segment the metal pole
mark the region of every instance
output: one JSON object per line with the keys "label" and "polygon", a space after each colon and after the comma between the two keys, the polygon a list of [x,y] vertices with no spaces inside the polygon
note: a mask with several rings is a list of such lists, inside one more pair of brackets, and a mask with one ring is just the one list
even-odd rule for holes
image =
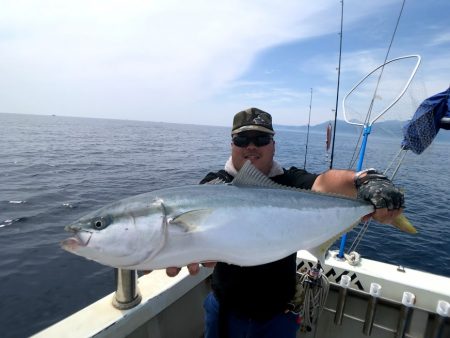
{"label": "metal pole", "polygon": [[405,335],[409,327],[413,311],[413,307],[415,300],[415,295],[409,292],[403,292],[402,305],[400,313],[397,327],[396,338],[401,338],[405,337]]}
{"label": "metal pole", "polygon": [[446,301],[442,300],[439,300],[437,306],[436,311],[436,315],[434,321],[432,325],[432,332],[430,336],[432,338],[443,338],[443,334],[444,326],[446,319],[446,317],[450,317],[450,303]]}
{"label": "metal pole", "polygon": [[116,291],[112,303],[114,307],[120,310],[124,310],[129,309],[134,307],[140,303],[142,298],[139,291],[137,284],[137,274],[135,270],[115,269],[116,285]]}
{"label": "metal pole", "polygon": [[335,325],[341,325],[345,310],[345,307],[346,299],[351,280],[350,276],[344,274],[341,278],[339,292],[338,299],[334,321]]}
{"label": "metal pole", "polygon": [[366,311],[365,319],[364,322],[363,327],[363,331],[364,335],[370,336],[372,331],[373,326],[376,313],[377,303],[378,303],[378,299],[381,295],[381,285],[380,285],[376,283],[371,283],[370,290],[371,297],[370,297]]}
{"label": "metal pole", "polygon": [[[359,158],[357,166],[357,171],[363,170],[362,169],[362,167],[364,159],[367,143],[368,137],[371,132],[371,125],[367,125],[364,127],[363,138],[359,155]],[[340,258],[344,258],[344,253],[345,245],[347,237],[347,233],[345,233],[341,238],[340,248],[338,256]]]}

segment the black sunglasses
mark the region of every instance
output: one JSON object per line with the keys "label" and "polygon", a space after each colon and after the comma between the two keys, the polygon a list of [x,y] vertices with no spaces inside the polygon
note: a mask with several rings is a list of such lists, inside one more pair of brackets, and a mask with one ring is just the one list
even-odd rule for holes
{"label": "black sunglasses", "polygon": [[232,141],[235,146],[240,147],[246,147],[251,143],[255,145],[257,147],[265,146],[269,144],[272,139],[272,136],[267,134],[263,134],[265,135],[248,136],[242,135],[237,135],[232,138]]}

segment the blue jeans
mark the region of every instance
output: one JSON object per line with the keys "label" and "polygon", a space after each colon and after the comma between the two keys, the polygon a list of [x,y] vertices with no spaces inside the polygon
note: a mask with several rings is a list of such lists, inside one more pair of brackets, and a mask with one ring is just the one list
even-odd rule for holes
{"label": "blue jeans", "polygon": [[[239,317],[232,313],[227,313],[224,319],[227,326],[228,334],[228,338],[295,338],[299,325],[297,322],[297,315],[291,312],[278,314],[266,321],[257,321],[250,319]],[[204,301],[205,317],[205,334],[204,338],[219,338],[219,303],[211,291]]]}

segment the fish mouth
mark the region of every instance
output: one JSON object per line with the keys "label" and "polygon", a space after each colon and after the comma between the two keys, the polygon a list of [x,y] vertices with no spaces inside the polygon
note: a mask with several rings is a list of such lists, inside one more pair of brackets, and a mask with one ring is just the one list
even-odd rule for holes
{"label": "fish mouth", "polygon": [[75,251],[79,248],[86,247],[89,243],[92,236],[92,232],[88,231],[72,225],[70,225],[65,227],[65,230],[74,233],[74,236],[71,237],[66,239],[61,242],[61,247],[66,250],[69,251]]}

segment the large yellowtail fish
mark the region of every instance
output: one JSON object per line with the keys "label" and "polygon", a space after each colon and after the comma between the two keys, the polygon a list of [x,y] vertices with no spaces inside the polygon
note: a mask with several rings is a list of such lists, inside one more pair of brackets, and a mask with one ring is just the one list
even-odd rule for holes
{"label": "large yellowtail fish", "polygon": [[209,184],[163,189],[128,198],[111,204],[87,215],[65,228],[74,236],[63,241],[62,246],[65,250],[112,267],[143,270],[159,269],[174,266],[184,266],[192,262],[219,261],[244,266],[259,265],[280,259],[303,248],[321,257],[337,237],[357,224],[360,218],[374,211],[374,207],[364,201],[336,195],[332,195],[285,187],[273,182],[247,162],[239,172],[231,184]]}

